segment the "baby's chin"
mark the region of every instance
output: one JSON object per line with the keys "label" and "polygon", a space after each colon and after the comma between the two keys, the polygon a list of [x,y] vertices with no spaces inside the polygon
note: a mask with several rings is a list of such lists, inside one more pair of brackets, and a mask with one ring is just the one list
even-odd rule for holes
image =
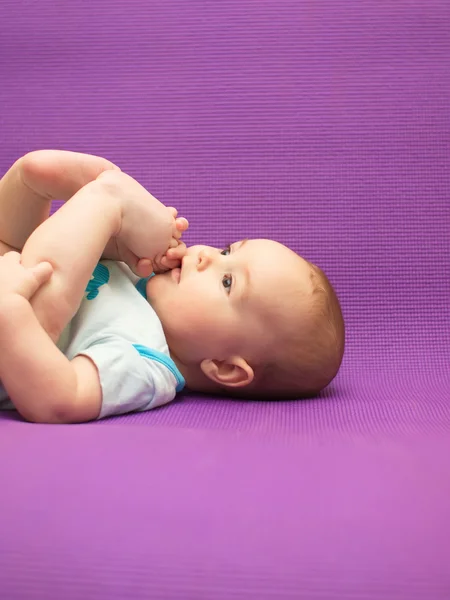
{"label": "baby's chin", "polygon": [[179,275],[180,269],[173,269],[162,273],[156,274],[149,279],[147,283],[146,289],[146,293],[148,298],[155,297],[159,292],[164,291],[164,294],[167,294],[171,288],[175,288],[179,282]]}

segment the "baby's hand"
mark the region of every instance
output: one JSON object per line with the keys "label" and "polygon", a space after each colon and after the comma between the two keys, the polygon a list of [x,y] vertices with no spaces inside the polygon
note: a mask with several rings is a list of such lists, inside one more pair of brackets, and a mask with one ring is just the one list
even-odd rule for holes
{"label": "baby's hand", "polygon": [[29,268],[24,267],[20,262],[21,256],[18,252],[11,251],[0,257],[0,299],[4,299],[7,295],[20,295],[29,301],[41,286],[49,280],[53,272],[53,268],[51,264],[47,262],[42,262],[33,267]]}
{"label": "baby's hand", "polygon": [[139,261],[138,266],[140,273],[146,273],[141,276],[148,276],[152,272],[161,273],[179,266],[186,251],[186,245],[181,240],[183,233],[188,229],[189,225],[188,221],[183,217],[177,217],[178,212],[176,208],[170,207],[168,208],[173,219],[173,233],[168,250],[163,254],[155,257],[152,262],[148,259],[143,259]]}

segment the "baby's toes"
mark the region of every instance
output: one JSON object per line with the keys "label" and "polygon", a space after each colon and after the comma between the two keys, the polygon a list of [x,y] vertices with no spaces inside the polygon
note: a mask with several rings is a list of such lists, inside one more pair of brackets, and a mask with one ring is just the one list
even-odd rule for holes
{"label": "baby's toes", "polygon": [[187,219],[183,217],[181,217],[176,219],[176,226],[177,230],[182,231],[182,232],[187,230],[189,226],[189,223]]}

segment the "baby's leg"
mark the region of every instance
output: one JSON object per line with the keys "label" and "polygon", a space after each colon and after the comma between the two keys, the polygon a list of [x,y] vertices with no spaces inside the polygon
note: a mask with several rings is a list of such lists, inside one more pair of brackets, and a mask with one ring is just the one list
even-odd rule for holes
{"label": "baby's leg", "polygon": [[118,193],[100,178],[87,184],[80,190],[54,214],[43,222],[29,237],[22,250],[21,261],[25,267],[31,267],[42,261],[47,261],[52,264],[54,271],[50,281],[43,285],[32,298],[30,303],[41,325],[53,341],[57,341],[63,329],[77,311],[87,285],[109,239],[117,235],[121,229],[122,205]]}
{"label": "baby's leg", "polygon": [[17,160],[0,181],[0,255],[11,250],[21,250],[29,237],[36,228],[47,219],[50,213],[52,200],[67,200],[85,185],[94,180],[105,170],[118,169],[114,164],[103,158],[74,152],[54,150],[42,150],[29,153]]}
{"label": "baby's leg", "polygon": [[23,167],[26,156],[16,161],[0,181],[0,256],[11,250],[20,250],[28,237],[36,227],[48,217],[51,207],[51,199],[42,196],[30,187],[25,180]]}

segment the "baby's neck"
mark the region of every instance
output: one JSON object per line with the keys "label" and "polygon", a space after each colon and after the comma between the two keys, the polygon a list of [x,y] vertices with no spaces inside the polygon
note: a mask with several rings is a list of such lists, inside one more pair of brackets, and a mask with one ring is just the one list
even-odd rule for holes
{"label": "baby's neck", "polygon": [[186,386],[189,390],[204,393],[210,393],[214,394],[219,393],[219,388],[217,384],[205,376],[199,365],[195,364],[185,365],[174,353],[170,352],[170,355],[186,382]]}

